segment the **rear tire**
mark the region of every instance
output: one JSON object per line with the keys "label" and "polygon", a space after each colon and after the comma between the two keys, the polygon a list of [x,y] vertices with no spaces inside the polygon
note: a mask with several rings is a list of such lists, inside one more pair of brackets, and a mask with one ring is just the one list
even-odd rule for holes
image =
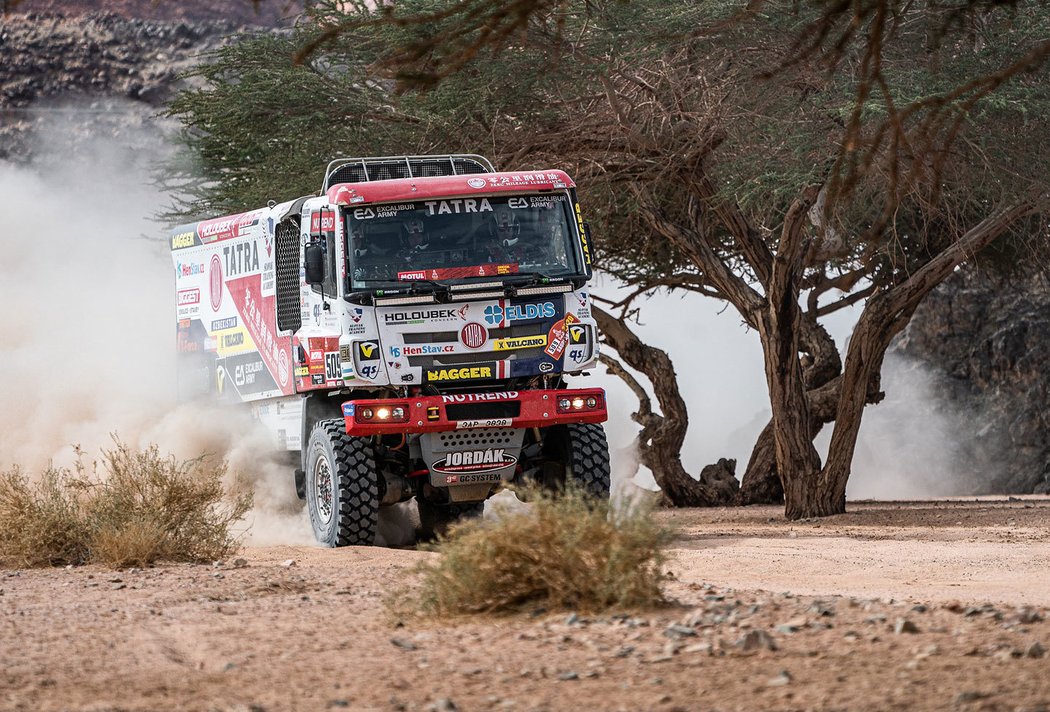
{"label": "rear tire", "polygon": [[594,423],[551,426],[544,440],[544,455],[565,467],[553,481],[546,476],[544,484],[553,489],[558,489],[570,482],[587,495],[602,500],[608,500],[610,492],[611,470],[608,445],[602,424]]}
{"label": "rear tire", "polygon": [[422,498],[417,497],[417,505],[420,521],[419,540],[424,541],[430,541],[447,534],[449,527],[458,521],[469,519],[480,518],[484,511],[484,502],[436,504]]}
{"label": "rear tire", "polygon": [[372,447],[368,439],[347,435],[343,419],[320,420],[312,430],[308,445],[306,479],[306,497],[311,523],[315,537],[323,546],[374,545],[377,530],[380,499],[378,477]]}

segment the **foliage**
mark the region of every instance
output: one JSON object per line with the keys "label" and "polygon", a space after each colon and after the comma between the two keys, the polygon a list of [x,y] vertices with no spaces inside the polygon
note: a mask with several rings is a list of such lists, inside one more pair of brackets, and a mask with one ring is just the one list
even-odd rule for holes
{"label": "foliage", "polygon": [[506,514],[495,520],[477,520],[454,528],[447,539],[438,542],[439,562],[424,568],[424,577],[418,602],[422,611],[441,615],[510,611],[539,607],[594,611],[652,606],[663,602],[661,584],[664,556],[661,547],[670,540],[670,532],[654,522],[648,509],[595,501],[575,490],[556,496],[532,492],[529,511]]}
{"label": "foliage", "polygon": [[103,476],[94,467],[91,473],[79,462],[74,470],[50,467],[34,481],[18,468],[0,474],[0,560],[12,565],[30,567],[96,563],[119,567],[131,565],[143,566],[159,561],[209,561],[226,556],[239,546],[232,528],[251,507],[251,494],[242,494],[228,500],[222,484],[227,465],[201,457],[184,462],[162,457],[155,445],[136,451],[118,440],[113,450],[103,452]]}

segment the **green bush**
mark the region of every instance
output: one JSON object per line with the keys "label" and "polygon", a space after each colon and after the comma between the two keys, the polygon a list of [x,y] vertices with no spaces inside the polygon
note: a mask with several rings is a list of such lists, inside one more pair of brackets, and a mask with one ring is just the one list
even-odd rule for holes
{"label": "green bush", "polygon": [[252,506],[251,492],[227,498],[222,482],[226,474],[226,463],[203,456],[181,463],[172,456],[162,457],[155,445],[137,451],[115,439],[115,449],[103,452],[102,476],[94,466],[89,474],[79,461],[73,470],[50,467],[34,483],[19,467],[0,474],[0,560],[9,565],[33,567],[91,563],[99,563],[117,567],[132,565],[144,566],[157,561],[206,561],[222,558],[238,548],[240,542],[231,529]]}
{"label": "green bush", "polygon": [[491,520],[474,521],[458,526],[434,546],[441,556],[436,564],[425,566],[419,604],[424,613],[455,614],[509,611],[540,607],[590,611],[646,607],[663,603],[661,567],[665,558],[661,547],[670,540],[670,532],[653,521],[647,508],[632,508],[595,501],[580,493],[571,491],[555,497],[547,494],[530,493],[530,509]]}

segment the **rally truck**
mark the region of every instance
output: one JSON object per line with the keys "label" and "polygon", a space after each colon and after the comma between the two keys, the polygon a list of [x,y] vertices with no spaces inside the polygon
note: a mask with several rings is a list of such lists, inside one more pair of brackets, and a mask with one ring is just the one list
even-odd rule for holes
{"label": "rally truck", "polygon": [[176,285],[178,384],[183,398],[211,397],[248,406],[291,459],[289,483],[306,502],[316,540],[327,546],[374,544],[381,507],[416,498],[422,534],[430,537],[457,518],[478,515],[489,496],[509,481],[556,489],[572,484],[595,497],[608,498],[610,477],[608,448],[602,424],[608,417],[603,389],[569,386],[569,377],[583,376],[598,362],[599,342],[587,287],[591,274],[591,245],[572,179],[560,170],[497,172],[486,158],[474,155],[339,158],[328,164],[320,194],[178,227],[170,235]]}

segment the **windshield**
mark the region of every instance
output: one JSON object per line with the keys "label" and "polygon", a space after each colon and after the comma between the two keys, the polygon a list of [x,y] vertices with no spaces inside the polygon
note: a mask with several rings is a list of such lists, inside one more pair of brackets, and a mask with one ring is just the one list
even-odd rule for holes
{"label": "windshield", "polygon": [[525,196],[497,196],[423,201],[352,208],[347,210],[349,275],[352,289],[373,288],[384,284],[420,280],[457,280],[537,272],[548,277],[582,274],[577,253],[569,197],[563,194]]}

